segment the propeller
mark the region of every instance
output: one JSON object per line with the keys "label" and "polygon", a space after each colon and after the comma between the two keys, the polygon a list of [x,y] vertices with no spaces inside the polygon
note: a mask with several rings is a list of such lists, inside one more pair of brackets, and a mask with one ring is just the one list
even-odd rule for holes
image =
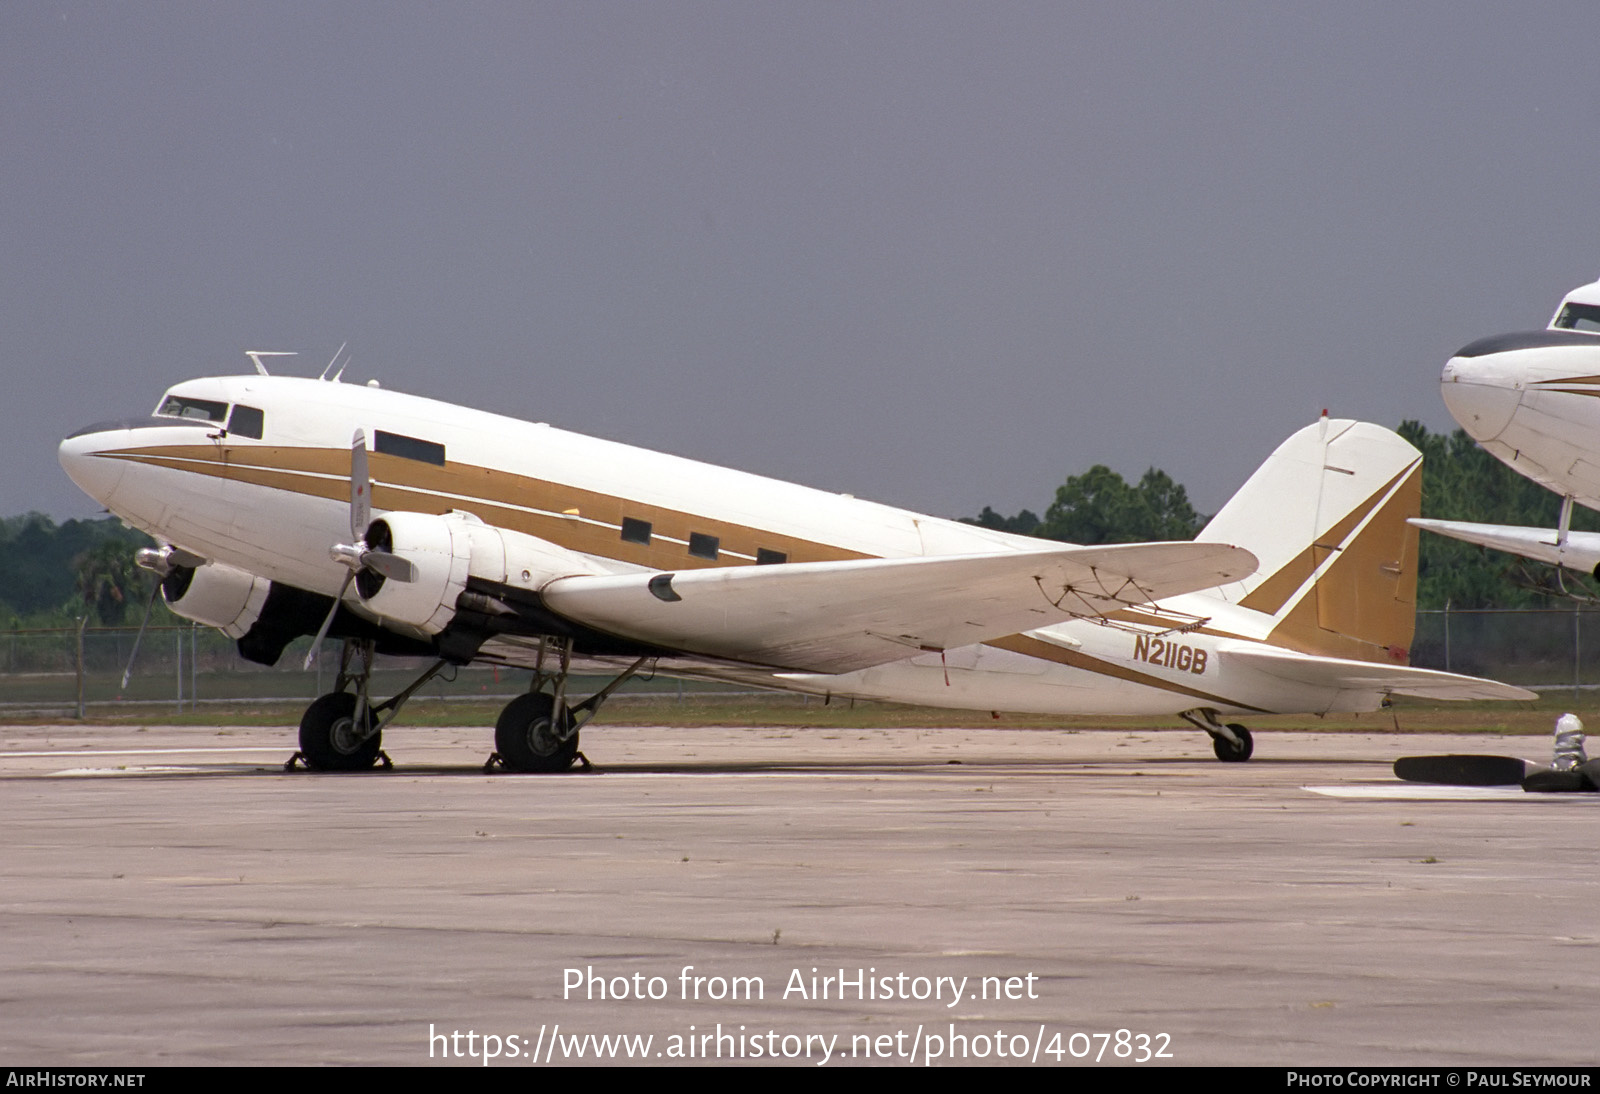
{"label": "propeller", "polygon": [[140,626],[121,683],[122,690],[127,688],[152,611],[155,600],[162,590],[166,578],[174,569],[182,567],[192,569],[204,564],[206,560],[202,557],[169,545],[158,548],[143,548],[135,553],[135,562],[139,567],[156,574],[162,579],[155,584],[145,606]]}
{"label": "propeller", "polygon": [[328,613],[321,625],[304,662],[304,669],[314,666],[318,651],[351,584],[364,577],[371,578],[358,584],[358,591],[366,599],[375,594],[385,578],[410,584],[417,579],[416,567],[408,560],[391,552],[392,542],[387,526],[381,522],[375,526],[371,520],[370,479],[364,430],[357,429],[353,435],[351,451],[350,518],[351,543],[338,543],[329,548],[330,557],[346,566],[348,571]]}

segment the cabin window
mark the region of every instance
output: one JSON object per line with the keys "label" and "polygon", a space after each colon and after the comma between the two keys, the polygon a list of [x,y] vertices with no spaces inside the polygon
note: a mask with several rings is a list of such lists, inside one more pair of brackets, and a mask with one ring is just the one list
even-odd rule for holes
{"label": "cabin window", "polygon": [[241,405],[235,405],[228,419],[227,431],[231,434],[261,440],[264,432],[264,415],[262,409]]}
{"label": "cabin window", "polygon": [[719,537],[697,533],[692,533],[689,540],[688,553],[693,556],[713,560],[718,559],[720,543]]}
{"label": "cabin window", "polygon": [[446,465],[445,446],[442,444],[378,430],[375,436],[375,450],[379,453],[400,457],[440,466]]}
{"label": "cabin window", "polygon": [[1596,332],[1600,332],[1600,305],[1568,302],[1564,304],[1553,326],[1557,328]]}
{"label": "cabin window", "polygon": [[787,553],[763,548],[758,548],[756,556],[756,565],[767,565],[782,564],[787,562]]}
{"label": "cabin window", "polygon": [[173,395],[168,395],[157,412],[158,416],[219,423],[225,421],[228,415],[228,403]]}
{"label": "cabin window", "polygon": [[625,542],[647,545],[651,543],[652,527],[651,522],[628,518],[623,518],[621,526],[621,539]]}

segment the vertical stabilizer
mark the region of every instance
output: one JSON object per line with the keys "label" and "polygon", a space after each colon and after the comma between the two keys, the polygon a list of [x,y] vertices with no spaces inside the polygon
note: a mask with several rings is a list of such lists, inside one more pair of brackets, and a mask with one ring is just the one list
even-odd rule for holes
{"label": "vertical stabilizer", "polygon": [[1256,575],[1220,590],[1231,601],[1274,618],[1268,641],[1305,653],[1391,663],[1407,663],[1415,625],[1418,532],[1406,522],[1421,513],[1421,454],[1396,433],[1372,424],[1324,418],[1286,440],[1196,538],[1202,541],[1231,543],[1254,552],[1262,564]]}

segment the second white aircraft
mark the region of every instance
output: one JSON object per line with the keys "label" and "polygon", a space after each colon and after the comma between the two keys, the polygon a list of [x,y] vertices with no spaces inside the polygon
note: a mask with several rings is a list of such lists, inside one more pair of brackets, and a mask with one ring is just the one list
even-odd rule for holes
{"label": "second white aircraft", "polygon": [[1523,475],[1549,488],[1564,499],[1556,528],[1523,527],[1427,519],[1411,522],[1437,533],[1537,560],[1600,576],[1600,534],[1569,531],[1573,503],[1600,510],[1600,281],[1576,288],[1563,299],[1546,329],[1489,336],[1465,345],[1445,365],[1440,382],[1444,401],[1461,427],[1486,450]]}

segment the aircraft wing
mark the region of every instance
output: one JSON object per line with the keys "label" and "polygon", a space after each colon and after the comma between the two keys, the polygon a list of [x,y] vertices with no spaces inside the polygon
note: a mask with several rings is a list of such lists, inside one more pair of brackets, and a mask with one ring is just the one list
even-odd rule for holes
{"label": "aircraft wing", "polygon": [[1097,617],[1124,607],[1224,584],[1254,571],[1258,563],[1250,552],[1225,544],[1174,542],[1093,547],[1045,546],[1028,551],[721,568],[614,576],[574,576],[555,579],[540,592],[549,608],[571,620],[614,635],[672,649],[807,672],[843,673],[909,657],[920,651],[955,648],[1077,617]]}
{"label": "aircraft wing", "polygon": [[1584,532],[1569,532],[1565,544],[1557,545],[1557,531],[1553,529],[1422,519],[1411,519],[1409,523],[1435,533],[1539,561],[1585,572],[1593,572],[1600,563],[1600,533]]}
{"label": "aircraft wing", "polygon": [[1379,690],[1395,694],[1439,700],[1527,700],[1537,698],[1537,694],[1522,688],[1486,679],[1435,670],[1310,655],[1278,647],[1270,647],[1254,643],[1228,643],[1219,648],[1224,664],[1232,662],[1264,673],[1311,687],[1357,690]]}

